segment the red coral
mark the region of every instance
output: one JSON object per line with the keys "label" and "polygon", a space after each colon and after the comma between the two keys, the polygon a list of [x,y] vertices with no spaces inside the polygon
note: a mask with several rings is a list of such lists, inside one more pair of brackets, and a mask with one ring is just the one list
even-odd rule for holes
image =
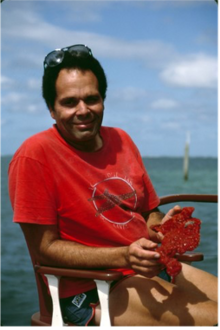
{"label": "red coral", "polygon": [[194,210],[194,207],[184,207],[181,212],[175,215],[170,219],[165,222],[164,224],[151,226],[151,230],[152,229],[157,232],[161,232],[164,236],[161,244],[156,250],[160,255],[159,261],[166,266],[167,273],[173,278],[178,275],[182,268],[181,264],[177,259],[173,258],[176,253],[181,254],[185,253],[187,251],[191,251],[195,249],[198,245],[200,241],[200,227],[201,221],[196,218],[192,218],[191,216]]}

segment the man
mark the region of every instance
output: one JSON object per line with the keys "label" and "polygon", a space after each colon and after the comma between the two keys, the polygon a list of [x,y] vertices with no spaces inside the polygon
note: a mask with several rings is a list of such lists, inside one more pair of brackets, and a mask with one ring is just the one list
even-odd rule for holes
{"label": "man", "polygon": [[[26,140],[14,156],[9,168],[9,190],[14,213],[14,221],[19,223],[39,263],[60,267],[95,269],[101,268],[120,269],[124,274],[124,279],[113,285],[110,297],[110,312],[113,325],[146,325],[150,326],[187,325],[213,325],[217,323],[217,294],[216,277],[184,264],[181,274],[177,277],[176,284],[171,284],[163,266],[158,261],[160,255],[154,251],[161,238],[149,228],[153,224],[163,222],[181,209],[177,206],[171,209],[165,217],[158,211],[159,200],[142,162],[139,152],[129,136],[123,130],[101,126],[102,122],[107,85],[106,76],[99,62],[94,58],[90,49],[82,45],[75,45],[48,53],[44,61],[43,96],[55,123],[53,127]],[[65,318],[76,325],[99,324],[100,318],[100,311],[96,288],[92,280],[74,280],[62,279],[60,289],[61,306]]]}

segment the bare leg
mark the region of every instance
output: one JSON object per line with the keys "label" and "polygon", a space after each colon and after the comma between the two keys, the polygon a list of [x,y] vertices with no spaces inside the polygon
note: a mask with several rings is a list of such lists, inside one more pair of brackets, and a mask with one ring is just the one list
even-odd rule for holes
{"label": "bare leg", "polygon": [[[138,275],[129,278],[120,283],[110,294],[110,310],[112,325],[121,326],[214,326],[217,322],[217,278],[211,275],[187,265],[183,265],[183,270],[181,275],[179,275],[175,285],[167,282],[157,277],[150,279]],[[99,324],[99,311],[97,310],[95,321]]]}
{"label": "bare leg", "polygon": [[191,286],[196,286],[198,290],[198,292],[202,292],[211,300],[218,302],[218,281],[217,277],[216,277],[211,274],[186,264],[182,264],[182,270],[180,274],[176,277],[175,284],[182,289],[190,291],[191,290]]}

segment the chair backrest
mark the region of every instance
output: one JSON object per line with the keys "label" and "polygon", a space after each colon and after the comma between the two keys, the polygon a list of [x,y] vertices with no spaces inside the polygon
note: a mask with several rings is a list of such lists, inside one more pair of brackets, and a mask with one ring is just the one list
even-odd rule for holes
{"label": "chair backrest", "polygon": [[[39,302],[39,309],[40,321],[50,324],[51,323],[52,311],[52,300],[45,281],[43,279],[42,274],[38,273],[34,271],[37,287]],[[35,258],[33,253],[30,248],[28,243],[27,240],[26,240],[33,267],[38,263]]]}

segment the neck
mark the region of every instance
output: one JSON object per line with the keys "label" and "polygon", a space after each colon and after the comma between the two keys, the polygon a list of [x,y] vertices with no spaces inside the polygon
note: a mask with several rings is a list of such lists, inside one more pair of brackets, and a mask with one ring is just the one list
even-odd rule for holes
{"label": "neck", "polygon": [[100,133],[96,135],[96,137],[90,140],[78,141],[75,142],[64,137],[57,126],[56,124],[56,127],[59,133],[64,140],[71,146],[80,151],[85,152],[93,152],[97,151],[102,148],[103,144],[103,140],[100,134]]}
{"label": "neck", "polygon": [[78,142],[79,143],[75,143],[71,141],[65,141],[69,144],[76,149],[83,152],[87,152],[90,153],[95,152],[101,149],[103,145],[103,141],[100,135],[98,136],[97,136],[95,140]]}

